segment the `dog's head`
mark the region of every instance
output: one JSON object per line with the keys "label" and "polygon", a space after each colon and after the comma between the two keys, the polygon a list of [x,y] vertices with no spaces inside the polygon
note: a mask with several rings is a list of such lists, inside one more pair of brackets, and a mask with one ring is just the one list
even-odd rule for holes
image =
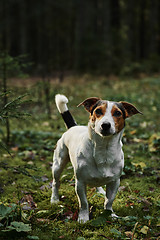
{"label": "dog's head", "polygon": [[125,119],[134,115],[138,113],[142,114],[136,107],[131,104],[127,102],[115,102],[103,100],[100,99],[95,97],[93,97],[85,100],[77,106],[79,106],[84,105],[85,109],[90,113],[90,122],[91,126],[97,134],[98,134],[103,137],[114,135],[119,132],[124,128],[125,124]]}

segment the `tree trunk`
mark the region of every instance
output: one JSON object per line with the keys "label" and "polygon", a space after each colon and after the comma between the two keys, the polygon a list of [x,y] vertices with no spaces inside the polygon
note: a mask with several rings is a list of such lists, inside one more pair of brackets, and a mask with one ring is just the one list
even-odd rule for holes
{"label": "tree trunk", "polygon": [[[7,26],[7,6],[5,0],[3,0],[2,6],[3,10],[3,24],[2,41],[3,56],[2,65],[2,80],[3,90],[4,96],[3,103],[5,106],[8,102],[7,91],[7,65],[6,61],[7,55],[7,31],[6,33]],[[10,141],[10,126],[7,112],[6,115],[6,144],[8,145]]]}
{"label": "tree trunk", "polygon": [[20,2],[19,0],[19,4],[20,20],[20,53],[22,54],[26,54],[27,52],[27,21],[26,8],[27,10],[26,2],[25,0],[21,0]]}
{"label": "tree trunk", "polygon": [[45,97],[46,107],[48,118],[51,119],[51,115],[50,100],[50,78],[45,76],[43,76],[42,81],[43,79],[44,89]]}
{"label": "tree trunk", "polygon": [[150,40],[149,55],[152,56],[156,54],[158,49],[158,41],[159,33],[160,29],[158,29],[158,19],[160,18],[159,9],[160,11],[159,6],[160,8],[159,0],[153,0],[155,1],[151,1],[150,16],[150,27],[149,25]]}
{"label": "tree trunk", "polygon": [[85,24],[85,6],[85,1],[83,0],[76,0],[76,16],[75,33],[75,65],[75,69],[80,69],[81,67],[82,57],[83,53],[82,55],[83,50],[82,49],[83,43],[83,39]]}

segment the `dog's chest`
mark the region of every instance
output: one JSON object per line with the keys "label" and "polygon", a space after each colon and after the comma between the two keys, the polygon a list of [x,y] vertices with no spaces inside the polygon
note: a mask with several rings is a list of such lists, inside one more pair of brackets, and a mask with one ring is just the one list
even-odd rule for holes
{"label": "dog's chest", "polygon": [[123,167],[124,163],[123,156],[123,152],[121,148],[121,144],[117,145],[112,145],[107,147],[102,145],[97,146],[93,144],[88,147],[86,147],[84,151],[79,152],[77,168],[77,172],[80,177],[84,177],[83,178],[85,182],[92,186],[100,186],[106,183],[107,182],[112,181],[120,177]]}

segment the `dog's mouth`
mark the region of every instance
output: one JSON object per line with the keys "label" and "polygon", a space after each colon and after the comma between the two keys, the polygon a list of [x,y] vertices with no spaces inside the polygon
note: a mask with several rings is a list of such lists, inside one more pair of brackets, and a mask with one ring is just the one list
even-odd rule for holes
{"label": "dog's mouth", "polygon": [[104,137],[113,135],[116,134],[111,131],[107,131],[101,130],[101,135]]}

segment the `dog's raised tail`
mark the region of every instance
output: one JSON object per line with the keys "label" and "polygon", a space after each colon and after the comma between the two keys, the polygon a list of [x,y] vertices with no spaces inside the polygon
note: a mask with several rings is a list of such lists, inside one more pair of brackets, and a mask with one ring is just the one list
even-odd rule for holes
{"label": "dog's raised tail", "polygon": [[68,109],[67,105],[68,101],[67,97],[63,95],[59,94],[58,93],[55,97],[55,100],[58,111],[60,112],[65,123],[68,129],[72,127],[77,125],[70,112]]}

